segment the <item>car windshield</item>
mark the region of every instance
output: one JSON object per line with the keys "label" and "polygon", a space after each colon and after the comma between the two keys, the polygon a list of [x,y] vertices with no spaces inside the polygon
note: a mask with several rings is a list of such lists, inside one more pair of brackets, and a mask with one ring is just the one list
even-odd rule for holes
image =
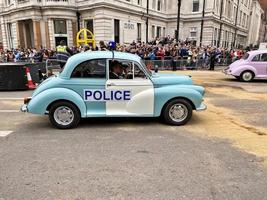
{"label": "car windshield", "polygon": [[146,66],[145,62],[142,60],[141,61],[142,66],[148,75],[151,76],[152,74],[152,73]]}
{"label": "car windshield", "polygon": [[245,53],[242,57],[241,59],[246,60],[249,58],[249,53]]}

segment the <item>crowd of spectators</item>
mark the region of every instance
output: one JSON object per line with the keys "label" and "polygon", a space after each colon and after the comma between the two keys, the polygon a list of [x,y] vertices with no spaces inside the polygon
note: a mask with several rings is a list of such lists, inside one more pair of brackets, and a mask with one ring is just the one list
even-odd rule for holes
{"label": "crowd of spectators", "polygon": [[[246,51],[250,49],[243,49],[219,48],[212,46],[203,46],[201,47],[193,45],[192,43],[187,41],[177,42],[169,36],[160,39],[158,38],[148,43],[134,41],[130,44],[117,44],[115,51],[126,52],[138,55],[145,60],[178,60],[182,59],[192,63],[201,61],[203,63],[208,64],[213,61],[223,65],[227,65],[236,60],[240,59]],[[38,50],[34,48],[3,50],[0,51],[0,62],[19,62],[23,61],[34,62],[42,62],[48,59],[56,59],[56,51],[52,49],[47,49],[42,47]],[[102,40],[94,50],[91,46],[75,47],[70,47],[71,51],[75,54],[80,52],[89,51],[94,51],[109,50],[108,44],[105,44]]]}

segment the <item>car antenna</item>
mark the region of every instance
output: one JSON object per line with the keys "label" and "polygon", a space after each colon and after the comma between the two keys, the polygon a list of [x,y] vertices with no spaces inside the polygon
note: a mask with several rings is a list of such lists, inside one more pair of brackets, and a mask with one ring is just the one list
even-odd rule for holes
{"label": "car antenna", "polygon": [[114,54],[114,50],[112,50],[112,62],[114,62],[114,56],[115,58]]}

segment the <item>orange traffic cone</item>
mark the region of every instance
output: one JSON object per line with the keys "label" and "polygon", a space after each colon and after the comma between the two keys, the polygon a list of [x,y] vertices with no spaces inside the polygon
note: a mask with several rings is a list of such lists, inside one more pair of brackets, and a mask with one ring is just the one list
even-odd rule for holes
{"label": "orange traffic cone", "polygon": [[31,77],[29,68],[27,66],[26,69],[27,80],[28,84],[27,82],[28,89],[32,89],[30,90],[35,89],[36,89],[36,86],[33,82]]}

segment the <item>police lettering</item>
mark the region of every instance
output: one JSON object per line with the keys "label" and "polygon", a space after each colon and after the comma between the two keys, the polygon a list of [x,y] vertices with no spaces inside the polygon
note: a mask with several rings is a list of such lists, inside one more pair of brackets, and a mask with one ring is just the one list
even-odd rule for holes
{"label": "police lettering", "polygon": [[131,99],[131,91],[127,90],[91,90],[87,89],[89,90],[84,90],[84,100],[87,101],[98,101],[102,102],[111,101],[130,101]]}

